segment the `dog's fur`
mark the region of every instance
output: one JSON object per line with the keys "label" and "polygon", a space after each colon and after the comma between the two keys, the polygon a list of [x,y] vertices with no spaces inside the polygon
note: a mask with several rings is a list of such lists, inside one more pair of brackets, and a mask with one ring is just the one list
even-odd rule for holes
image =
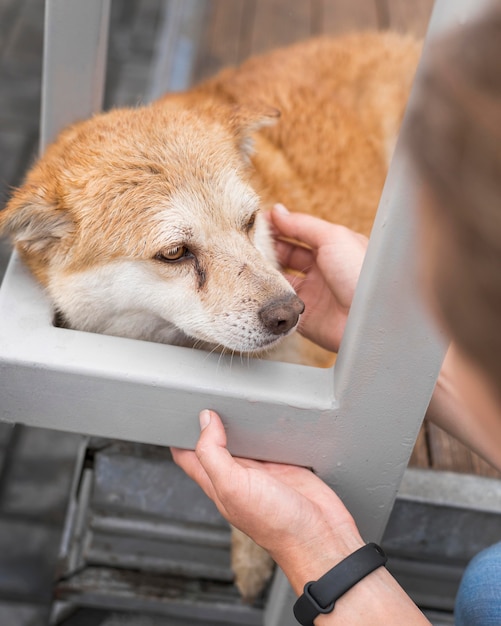
{"label": "dog's fur", "polygon": [[[0,216],[0,231],[10,236],[24,261],[47,290],[55,308],[70,328],[164,342],[249,352],[270,348],[296,328],[303,305],[276,267],[270,235],[260,211],[277,202],[342,224],[368,235],[420,52],[420,44],[411,38],[389,33],[362,33],[341,38],[311,40],[249,60],[237,69],[228,69],[186,93],[168,95],[152,105],[143,108],[114,110],[68,127],[35,165]],[[248,580],[239,581],[247,597],[256,591]]]}

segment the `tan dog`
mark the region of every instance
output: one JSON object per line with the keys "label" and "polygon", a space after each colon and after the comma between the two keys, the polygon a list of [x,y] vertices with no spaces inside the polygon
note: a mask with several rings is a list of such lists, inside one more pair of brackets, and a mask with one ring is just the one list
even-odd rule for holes
{"label": "tan dog", "polygon": [[[366,33],[333,40],[316,39],[249,60],[237,69],[229,69],[186,93],[169,95],[147,108],[114,110],[67,128],[32,169],[0,217],[0,230],[11,237],[23,259],[46,289],[56,310],[70,328],[178,344],[253,353],[271,347],[295,330],[304,306],[276,267],[271,239],[261,212],[279,200],[293,210],[310,212],[368,235],[421,49],[415,40],[389,33]],[[236,555],[237,583],[246,599],[256,595],[271,570],[268,561],[254,561],[240,550]],[[305,354],[296,354],[294,360],[307,361]]]}

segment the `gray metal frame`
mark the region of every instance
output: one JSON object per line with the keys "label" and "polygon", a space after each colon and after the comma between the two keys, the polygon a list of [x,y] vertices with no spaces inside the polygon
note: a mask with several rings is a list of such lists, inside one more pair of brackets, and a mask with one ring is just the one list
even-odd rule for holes
{"label": "gray metal frame", "polygon": [[[1,420],[161,445],[193,446],[198,436],[197,413],[206,406],[218,410],[227,424],[230,448],[235,454],[310,466],[337,491],[353,514],[365,539],[377,541],[381,538],[438,374],[445,348],[423,306],[413,269],[414,229],[411,210],[416,198],[402,146],[397,146],[379,208],[336,367],[327,370],[263,361],[243,362],[188,349],[54,328],[49,302],[14,254],[0,293],[0,372]],[[100,107],[103,92],[109,0],[47,0],[42,119],[42,149],[66,123],[90,114]],[[471,17],[483,2],[437,0],[429,32],[435,34],[448,25]],[[290,622],[291,591],[283,576],[277,576],[265,618],[265,626],[279,626]]]}
{"label": "gray metal frame", "polygon": [[106,63],[108,43],[108,29],[111,0],[46,0],[45,11],[40,146],[41,152],[49,142],[53,140],[61,128],[79,119],[85,119],[102,108],[105,80]]}

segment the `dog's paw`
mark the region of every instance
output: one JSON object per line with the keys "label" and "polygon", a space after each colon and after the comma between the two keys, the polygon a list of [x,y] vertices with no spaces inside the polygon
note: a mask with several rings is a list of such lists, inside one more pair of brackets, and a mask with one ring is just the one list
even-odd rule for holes
{"label": "dog's paw", "polygon": [[272,575],[274,567],[274,562],[266,551],[255,543],[246,535],[232,526],[232,568],[235,579],[235,584],[240,592],[245,602],[252,603],[262,591]]}

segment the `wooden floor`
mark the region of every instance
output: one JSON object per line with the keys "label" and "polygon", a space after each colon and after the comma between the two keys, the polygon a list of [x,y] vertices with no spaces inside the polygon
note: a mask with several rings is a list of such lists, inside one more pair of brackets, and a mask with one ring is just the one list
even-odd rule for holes
{"label": "wooden floor", "polygon": [[[361,29],[392,29],[420,37],[424,37],[433,5],[433,0],[211,0],[206,3],[207,13],[204,30],[193,76],[195,82],[213,74],[226,65],[239,63],[252,54],[261,53],[278,46],[286,45],[311,36],[323,34],[334,35]],[[441,430],[432,424],[424,424],[410,462],[413,466],[499,477],[499,473]]]}
{"label": "wooden floor", "polygon": [[275,47],[289,44],[314,35],[329,34],[334,35],[358,29],[393,29],[422,36],[425,32],[434,0],[212,0],[208,5],[207,28],[194,78],[198,80],[213,73],[225,65],[238,63],[250,55],[260,53]]}

